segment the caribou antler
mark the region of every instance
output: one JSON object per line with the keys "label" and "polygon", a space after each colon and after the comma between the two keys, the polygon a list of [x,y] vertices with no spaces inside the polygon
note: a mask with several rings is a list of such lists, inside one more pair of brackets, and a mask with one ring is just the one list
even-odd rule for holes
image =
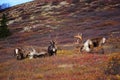
{"label": "caribou antler", "polygon": [[77,33],[79,34],[73,37],[80,39],[82,42],[82,33],[80,34],[81,33]]}
{"label": "caribou antler", "polygon": [[82,37],[82,33],[80,34],[79,32],[78,35],[73,36],[78,39],[77,40],[76,43],[79,44],[81,39],[81,42],[83,40]]}

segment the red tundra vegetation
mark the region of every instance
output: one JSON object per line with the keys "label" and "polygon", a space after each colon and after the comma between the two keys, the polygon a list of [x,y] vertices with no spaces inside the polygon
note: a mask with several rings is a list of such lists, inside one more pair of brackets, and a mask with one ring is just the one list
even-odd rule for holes
{"label": "red tundra vegetation", "polygon": [[[120,49],[120,1],[118,0],[65,0],[69,2],[63,2],[63,0],[51,0],[59,3],[52,5],[48,3],[43,3],[40,1],[52,1],[50,0],[34,0],[34,1],[19,5],[10,8],[0,12],[0,20],[3,13],[7,13],[9,22],[8,23],[8,27],[12,33],[12,35],[4,39],[0,39],[0,80],[120,80],[120,55],[119,57]],[[14,49],[20,46],[33,46],[38,47],[41,49],[43,48],[47,50],[48,45],[49,47],[49,41],[53,39],[56,43],[58,51],[56,56],[36,58],[34,59],[28,59],[28,58],[21,60],[16,60],[15,56],[14,55]],[[75,44],[76,38],[75,40],[74,36],[79,33],[83,33],[83,42],[80,42],[80,44],[85,42],[88,38],[89,39],[97,37],[104,37],[106,38],[106,42],[104,46],[103,45],[104,54],[100,54],[97,52],[89,53],[85,53],[87,52],[80,53],[80,46],[79,44]],[[72,3],[72,4],[68,1],[78,1],[78,3]],[[60,2],[62,1],[62,6]]]}

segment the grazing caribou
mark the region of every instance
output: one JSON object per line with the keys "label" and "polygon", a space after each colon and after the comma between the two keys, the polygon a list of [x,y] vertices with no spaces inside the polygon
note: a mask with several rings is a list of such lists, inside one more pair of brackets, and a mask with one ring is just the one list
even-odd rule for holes
{"label": "grazing caribou", "polygon": [[[96,37],[98,38],[88,39],[83,43],[82,44],[81,49],[80,47],[80,52],[84,51],[87,52],[92,52],[95,48],[96,50],[99,49],[103,50],[103,47],[102,47],[105,42],[106,42],[106,38],[104,37]],[[75,36],[73,37],[77,38],[82,41],[83,40],[82,35],[83,34]],[[104,53],[103,51],[102,53]]]}
{"label": "grazing caribou", "polygon": [[50,45],[48,47],[48,52],[49,56],[56,55],[57,49],[55,45],[55,42],[54,41],[50,41]]}

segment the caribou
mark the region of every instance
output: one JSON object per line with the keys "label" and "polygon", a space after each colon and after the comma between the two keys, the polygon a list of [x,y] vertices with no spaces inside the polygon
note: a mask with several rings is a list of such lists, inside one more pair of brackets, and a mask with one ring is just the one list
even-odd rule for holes
{"label": "caribou", "polygon": [[50,41],[50,45],[48,47],[48,52],[49,56],[56,55],[57,49],[56,44],[55,46],[55,41],[51,40],[53,41]]}
{"label": "caribou", "polygon": [[16,56],[17,60],[21,60],[27,58],[32,59],[38,57],[46,57],[44,56],[48,55],[47,51],[43,50],[42,52],[42,50],[36,51],[40,48],[38,47],[33,46],[35,47],[33,47],[29,46],[25,46],[23,47],[15,48],[14,52],[14,56]]}
{"label": "caribou", "polygon": [[[76,41],[81,40],[82,42],[82,44],[80,48],[80,52],[84,52],[82,51],[89,52],[93,52],[96,48],[96,50],[99,49],[103,50],[103,47],[102,47],[104,43],[105,45],[106,39],[105,37],[100,37],[89,39],[88,39],[84,42],[83,43],[83,38],[82,34],[83,33],[76,35],[78,36],[73,36],[79,40]],[[102,53],[104,53],[103,51]]]}

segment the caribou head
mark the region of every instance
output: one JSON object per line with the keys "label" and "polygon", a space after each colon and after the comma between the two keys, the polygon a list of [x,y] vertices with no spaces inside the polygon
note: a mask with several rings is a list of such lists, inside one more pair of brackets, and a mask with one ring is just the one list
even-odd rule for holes
{"label": "caribou head", "polygon": [[21,60],[24,59],[24,56],[22,48],[18,47],[20,48],[16,48],[14,51],[14,56],[16,56],[17,60]]}

